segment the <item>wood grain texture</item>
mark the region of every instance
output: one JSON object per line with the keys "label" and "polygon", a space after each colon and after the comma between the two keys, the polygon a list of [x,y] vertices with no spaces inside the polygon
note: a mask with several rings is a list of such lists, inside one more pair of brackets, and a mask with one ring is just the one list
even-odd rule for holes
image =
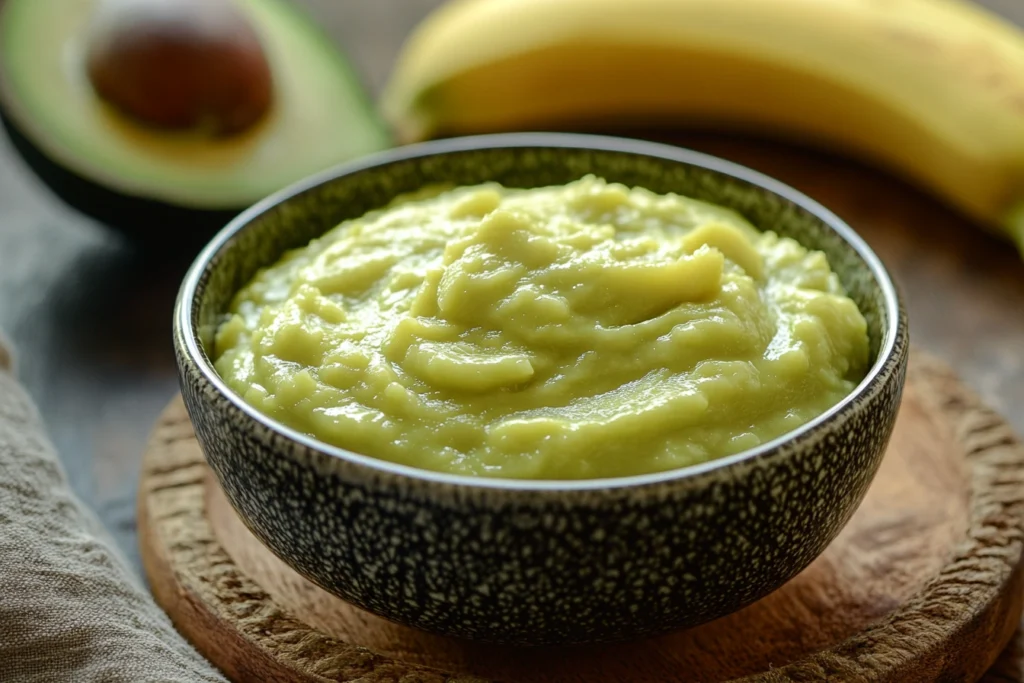
{"label": "wood grain texture", "polygon": [[[701,627],[655,639],[607,647],[523,649],[480,645],[434,636],[388,622],[346,604],[298,576],[254,539],[227,503],[206,466],[180,402],[171,404],[150,439],[138,501],[143,560],[155,595],[183,633],[235,681],[464,682],[486,680],[553,682],[655,681],[678,680],[710,682],[737,680],[764,683],[799,681],[978,681],[1010,638],[1019,618],[1024,580],[1024,450],[1002,418],[983,404],[941,364],[918,352],[912,360],[906,397],[888,454],[863,505],[834,544],[803,573],[774,594],[740,612]],[[1024,682],[1013,670],[1017,648],[1011,647],[986,680]]]}

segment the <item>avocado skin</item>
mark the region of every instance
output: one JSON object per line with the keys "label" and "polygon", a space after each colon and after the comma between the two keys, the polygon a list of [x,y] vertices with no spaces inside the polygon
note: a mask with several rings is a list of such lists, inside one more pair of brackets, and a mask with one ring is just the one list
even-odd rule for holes
{"label": "avocado skin", "polygon": [[146,198],[129,195],[88,179],[68,169],[49,157],[21,132],[14,121],[0,107],[0,119],[16,151],[51,191],[72,208],[122,233],[135,242],[148,248],[179,248],[190,249],[200,246],[246,207],[234,209],[195,209]]}

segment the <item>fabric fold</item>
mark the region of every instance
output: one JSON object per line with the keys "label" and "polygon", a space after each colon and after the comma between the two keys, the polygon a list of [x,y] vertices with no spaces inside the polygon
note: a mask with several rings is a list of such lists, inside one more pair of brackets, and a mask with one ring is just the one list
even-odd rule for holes
{"label": "fabric fold", "polygon": [[148,683],[175,683],[224,682],[224,678],[180,636],[140,582],[92,512],[69,489],[64,471],[47,436],[36,407],[12,375],[13,357],[9,343],[0,335],[0,440],[0,683]]}

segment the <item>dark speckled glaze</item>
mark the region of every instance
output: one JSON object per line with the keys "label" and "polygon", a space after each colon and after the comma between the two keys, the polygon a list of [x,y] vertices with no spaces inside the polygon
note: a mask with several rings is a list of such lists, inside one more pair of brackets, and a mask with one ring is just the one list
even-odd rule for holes
{"label": "dark speckled glaze", "polygon": [[[184,400],[207,458],[238,514],[261,541],[296,570],[329,591],[383,617],[439,633],[504,643],[547,644],[634,638],[701,623],[734,611],[774,590],[810,563],[839,532],[860,502],[878,466],[892,430],[902,392],[908,352],[906,317],[886,270],[860,239],[834,215],[800,194],[768,178],[720,160],[673,147],[608,138],[554,134],[519,134],[457,139],[403,148],[318,176],[261,203],[234,220],[203,250],[181,288],[174,321],[174,339]],[[552,482],[472,479],[402,467],[327,446],[267,419],[242,402],[218,378],[205,351],[232,295],[262,267],[344,220],[383,205],[394,196],[437,181],[471,184],[492,180],[521,188],[563,183],[589,173],[659,192],[677,192],[735,208],[763,229],[772,229],[824,252],[868,320],[874,365],[852,396],[801,429],[751,451],[682,470],[611,480]]]}

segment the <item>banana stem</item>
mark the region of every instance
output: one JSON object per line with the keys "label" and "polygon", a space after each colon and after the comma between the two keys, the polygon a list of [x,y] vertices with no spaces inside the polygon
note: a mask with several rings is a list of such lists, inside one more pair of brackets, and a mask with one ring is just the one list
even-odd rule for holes
{"label": "banana stem", "polygon": [[1023,259],[1024,257],[1024,200],[1013,207],[1002,224],[1004,228],[1017,247]]}

